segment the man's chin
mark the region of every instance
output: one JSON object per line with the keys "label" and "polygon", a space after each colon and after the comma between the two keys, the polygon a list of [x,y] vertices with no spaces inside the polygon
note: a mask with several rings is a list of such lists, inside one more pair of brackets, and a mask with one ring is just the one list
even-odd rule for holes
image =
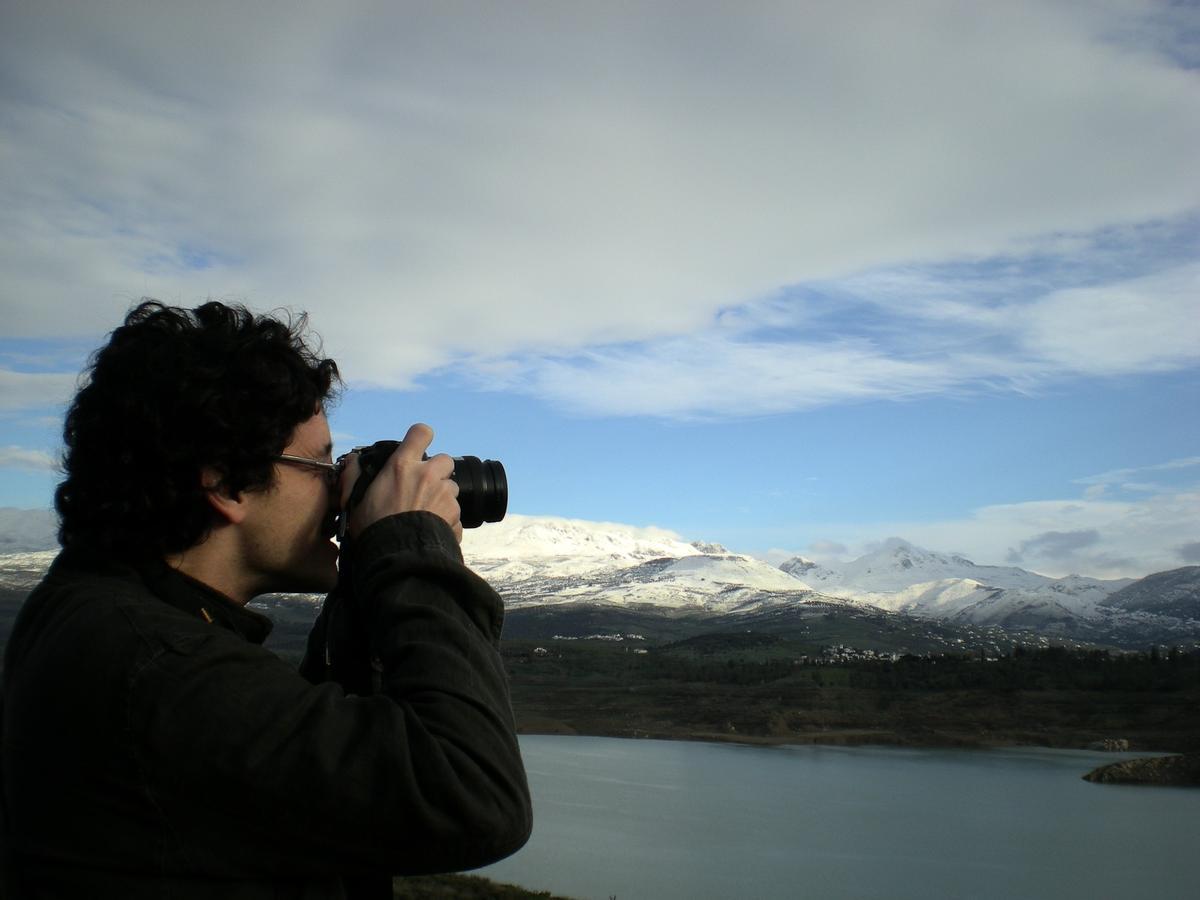
{"label": "man's chin", "polygon": [[281,578],[289,586],[276,589],[276,592],[293,593],[328,593],[336,587],[338,577],[337,564],[337,547],[331,542],[327,542],[308,559],[302,567],[298,567]]}

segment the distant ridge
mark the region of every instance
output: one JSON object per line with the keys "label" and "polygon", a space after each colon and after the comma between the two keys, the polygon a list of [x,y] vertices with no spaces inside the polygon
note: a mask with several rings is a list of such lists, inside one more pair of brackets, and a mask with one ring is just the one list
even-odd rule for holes
{"label": "distant ridge", "polygon": [[800,556],[784,562],[780,569],[796,575],[811,587],[829,595],[857,600],[888,610],[964,623],[1026,628],[1053,622],[1068,622],[1077,618],[1092,620],[1100,617],[1099,603],[1112,592],[1132,583],[1130,579],[1102,580],[1074,575],[1055,579],[1015,567],[978,565],[963,556],[944,554],[924,549],[898,538],[891,538],[875,551],[835,569],[822,567]]}
{"label": "distant ridge", "polygon": [[1200,620],[1200,566],[1190,566],[1149,575],[1111,594],[1101,602],[1103,606],[1134,612],[1140,612]]}
{"label": "distant ridge", "polygon": [[21,509],[9,507],[0,507],[0,554],[19,552],[49,550],[58,548],[57,538],[58,520],[56,513],[46,509]]}
{"label": "distant ridge", "polygon": [[[1075,575],[1055,579],[1016,567],[979,565],[963,556],[932,551],[894,537],[872,552],[835,569],[798,556],[777,567],[704,541],[686,542],[670,532],[609,523],[517,516],[466,536],[463,548],[469,563],[503,590],[513,608],[580,603],[724,614],[741,614],[816,602],[846,603],[964,626],[997,626],[1012,629],[1086,635],[1121,633],[1128,630],[1121,616],[1142,615],[1133,631],[1144,635],[1149,613],[1130,612],[1101,604],[1111,594],[1134,583],[1131,579],[1104,580]],[[1164,613],[1156,623],[1170,632],[1177,620]]]}
{"label": "distant ridge", "polygon": [[[707,541],[688,542],[666,529],[560,518],[513,515],[501,523],[467,531],[462,548],[468,564],[498,586],[511,609],[574,604],[704,615],[747,615],[821,604],[849,605],[883,614],[900,614],[963,627],[997,627],[1135,646],[1150,639],[1200,644],[1200,567],[1192,566],[1139,579],[1100,580],[1076,575],[1052,578],[1014,567],[980,565],[962,556],[931,551],[894,537],[870,553],[834,569],[797,556],[778,566]],[[0,520],[8,526],[9,547],[53,547],[54,516],[47,511],[3,510]],[[27,590],[54,557],[53,549],[0,553],[0,588]]]}

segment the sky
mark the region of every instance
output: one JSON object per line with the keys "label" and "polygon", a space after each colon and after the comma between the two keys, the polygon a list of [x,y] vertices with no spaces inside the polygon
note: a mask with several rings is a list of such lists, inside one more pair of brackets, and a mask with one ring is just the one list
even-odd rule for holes
{"label": "sky", "polygon": [[403,433],[413,420],[435,427],[435,450],[500,459],[509,473],[512,512],[659,527],[776,561],[798,554],[836,565],[896,535],[928,548],[1058,576],[1135,577],[1200,561],[1200,5],[1139,0],[832,2],[195,3],[0,1],[0,507],[50,507],[64,410],[89,354],[142,296],[191,307],[211,298],[241,302],[258,311],[305,311],[348,382],[331,419],[338,450]]}

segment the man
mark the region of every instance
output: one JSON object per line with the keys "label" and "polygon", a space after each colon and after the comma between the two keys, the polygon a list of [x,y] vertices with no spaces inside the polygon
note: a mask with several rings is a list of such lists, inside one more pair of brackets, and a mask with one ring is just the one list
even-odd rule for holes
{"label": "man", "polygon": [[[95,357],[65,420],[65,479],[56,492],[63,552],[22,607],[5,655],[2,732],[5,898],[246,898],[390,896],[390,874],[448,871],[484,865],[518,850],[532,827],[529,798],[497,644],[504,609],[493,589],[462,565],[457,491],[449,457],[422,458],[433,437],[428,426],[414,425],[350,516],[335,617],[322,613],[300,674],[261,646],[271,622],[245,606],[254,595],[272,591],[329,591],[339,582],[333,523],[359,472],[353,456],[343,472],[333,462],[325,407],[338,380],[336,364],[317,357],[305,342],[303,319],[295,326],[215,302],[182,311],[149,300],[135,308]],[[370,670],[377,691],[325,681],[329,672]]]}

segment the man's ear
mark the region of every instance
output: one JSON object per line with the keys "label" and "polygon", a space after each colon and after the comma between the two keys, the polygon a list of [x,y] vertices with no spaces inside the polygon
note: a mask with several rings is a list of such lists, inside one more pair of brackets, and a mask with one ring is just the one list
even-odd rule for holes
{"label": "man's ear", "polygon": [[221,521],[231,524],[240,524],[248,513],[244,493],[232,494],[225,485],[221,474],[209,466],[201,469],[201,479],[207,500]]}

